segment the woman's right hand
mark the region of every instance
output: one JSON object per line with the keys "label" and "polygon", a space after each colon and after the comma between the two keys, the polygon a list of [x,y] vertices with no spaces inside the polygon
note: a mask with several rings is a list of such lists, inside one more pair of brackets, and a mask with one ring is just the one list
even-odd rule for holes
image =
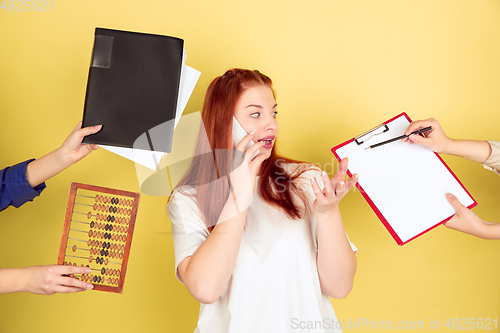
{"label": "woman's right hand", "polygon": [[424,132],[425,137],[418,135],[413,134],[406,138],[402,140],[404,142],[417,143],[422,145],[438,153],[448,153],[453,142],[453,140],[447,137],[438,121],[433,118],[428,119],[415,121],[410,124],[404,134],[407,135],[413,132],[429,126],[433,127],[431,130]]}
{"label": "woman's right hand", "polygon": [[234,163],[234,168],[230,175],[230,179],[233,191],[237,199],[239,210],[242,211],[248,207],[255,191],[256,183],[256,178],[260,170],[262,163],[270,156],[267,154],[260,154],[252,158],[257,151],[262,148],[265,144],[264,142],[256,142],[245,151],[245,148],[253,138],[255,134],[253,132],[248,134],[239,142],[235,148]]}

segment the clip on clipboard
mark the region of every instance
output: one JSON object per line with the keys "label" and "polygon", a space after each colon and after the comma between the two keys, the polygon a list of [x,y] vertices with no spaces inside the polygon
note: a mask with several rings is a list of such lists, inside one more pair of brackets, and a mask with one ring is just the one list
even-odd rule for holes
{"label": "clip on clipboard", "polygon": [[364,150],[369,146],[395,137],[404,134],[411,120],[405,112],[362,134],[331,149],[337,160],[349,157],[348,176],[358,173],[360,179],[356,185],[371,207],[395,240],[398,245],[403,245],[450,219],[456,212],[446,199],[446,193],[453,193],[459,200],[463,204],[469,208],[475,207],[477,203],[451,170],[438,154],[421,145],[405,143],[400,141],[381,146],[374,149]]}

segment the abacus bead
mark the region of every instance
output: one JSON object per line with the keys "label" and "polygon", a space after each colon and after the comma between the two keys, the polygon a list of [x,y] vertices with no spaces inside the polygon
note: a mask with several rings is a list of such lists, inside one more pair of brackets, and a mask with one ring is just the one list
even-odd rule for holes
{"label": "abacus bead", "polygon": [[98,202],[99,200],[99,195],[96,195],[95,197],[95,201]]}
{"label": "abacus bead", "polygon": [[101,274],[104,275],[106,271],[107,270],[103,267],[101,270]]}
{"label": "abacus bead", "polygon": [[97,210],[98,205],[96,202],[93,206],[93,209],[94,211]]}
{"label": "abacus bead", "polygon": [[91,212],[88,212],[87,217],[89,219],[91,219],[92,215]]}
{"label": "abacus bead", "polygon": [[90,237],[92,237],[93,233],[93,231],[91,230],[89,230],[88,235]]}
{"label": "abacus bead", "polygon": [[104,262],[105,265],[109,264],[108,263],[108,258],[106,258]]}
{"label": "abacus bead", "polygon": [[124,253],[120,252],[120,257],[119,255],[120,259],[123,259],[123,254]]}
{"label": "abacus bead", "polygon": [[73,245],[72,250],[74,253],[77,249],[77,246],[75,245]]}
{"label": "abacus bead", "polygon": [[89,262],[92,263],[93,259],[93,257],[91,256],[89,256]]}

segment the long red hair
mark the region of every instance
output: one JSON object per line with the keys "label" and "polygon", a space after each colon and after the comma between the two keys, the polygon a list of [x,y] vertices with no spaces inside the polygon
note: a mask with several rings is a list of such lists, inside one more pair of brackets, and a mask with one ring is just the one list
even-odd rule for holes
{"label": "long red hair", "polygon": [[[232,124],[235,108],[239,98],[246,89],[261,85],[269,87],[276,98],[271,79],[257,70],[252,70],[235,68],[214,79],[209,86],[206,93],[202,111],[202,123],[195,151],[195,155],[188,170],[176,186],[176,188],[186,185],[197,186],[196,197],[199,211],[208,229],[212,231],[229,196],[230,190],[228,181],[224,179],[231,170],[233,150],[232,135]],[[299,219],[304,211],[311,211],[310,204],[304,190],[299,189],[294,181],[298,177],[304,172],[312,168],[312,165],[304,165],[291,172],[285,168],[285,164],[301,162],[282,157],[276,154],[276,140],[269,157],[261,164],[261,175],[258,189],[265,201],[281,210],[291,219]],[[302,201],[303,207],[294,200],[294,195]],[[180,189],[185,195],[190,195]]]}

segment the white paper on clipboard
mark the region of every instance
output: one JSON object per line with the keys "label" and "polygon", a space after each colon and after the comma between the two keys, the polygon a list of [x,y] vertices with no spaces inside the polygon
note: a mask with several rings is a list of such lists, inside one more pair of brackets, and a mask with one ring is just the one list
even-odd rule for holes
{"label": "white paper on clipboard", "polygon": [[388,130],[375,135],[367,135],[364,141],[360,140],[354,140],[331,149],[338,158],[348,157],[349,161],[348,169],[351,174],[359,173],[359,185],[365,192],[365,197],[397,242],[401,245],[451,218],[456,212],[446,199],[446,193],[453,193],[462,204],[470,208],[477,204],[444,162],[433,152],[424,146],[397,141],[369,150],[364,149],[369,146],[404,134],[410,122],[404,113],[386,123]]}

